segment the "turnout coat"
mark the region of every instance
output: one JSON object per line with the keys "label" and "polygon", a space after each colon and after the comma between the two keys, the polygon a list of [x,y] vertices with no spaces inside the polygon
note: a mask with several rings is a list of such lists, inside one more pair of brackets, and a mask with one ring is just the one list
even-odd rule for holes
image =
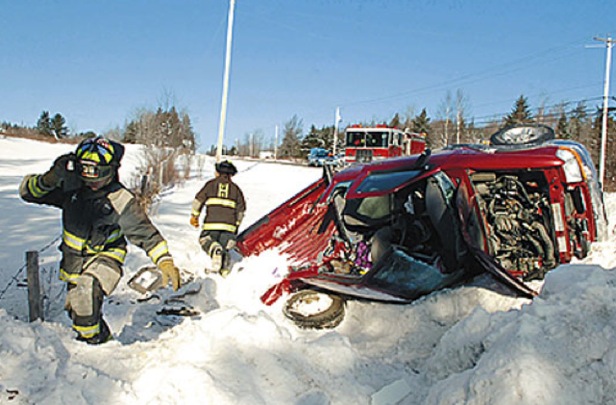
{"label": "turnout coat", "polygon": [[[47,189],[41,181],[41,175],[26,175],[20,186],[20,194],[23,200],[33,203],[50,205],[62,209],[62,221],[63,231],[60,249],[63,254],[60,271],[60,279],[71,283],[79,276],[92,260],[102,257],[112,260],[121,266],[125,261],[127,240],[144,250],[155,264],[170,256],[166,241],[151,222],[133,194],[115,178],[110,184],[96,191],[84,186],[71,190],[65,190],[60,187]],[[107,295],[114,289],[119,279],[112,276],[106,284],[104,275],[100,284]]]}

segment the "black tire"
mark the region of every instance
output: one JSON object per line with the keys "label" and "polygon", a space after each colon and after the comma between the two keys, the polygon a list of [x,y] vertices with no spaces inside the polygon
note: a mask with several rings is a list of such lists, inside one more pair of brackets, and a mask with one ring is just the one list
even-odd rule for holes
{"label": "black tire", "polygon": [[[343,319],[345,314],[343,298],[337,295],[328,294],[312,290],[302,290],[290,296],[283,309],[284,315],[295,323],[299,328],[314,329],[330,329],[339,325]],[[318,308],[315,312],[309,313],[302,313],[299,307],[314,303],[316,301],[324,301],[325,308]]]}
{"label": "black tire", "polygon": [[538,124],[533,125],[523,125],[506,127],[491,135],[490,142],[493,145],[504,146],[515,145],[534,146],[542,144],[555,138],[554,130],[546,125]]}

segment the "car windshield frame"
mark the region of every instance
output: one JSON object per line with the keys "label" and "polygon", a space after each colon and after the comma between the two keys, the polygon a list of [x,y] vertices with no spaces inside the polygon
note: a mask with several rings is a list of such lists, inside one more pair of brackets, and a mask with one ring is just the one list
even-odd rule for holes
{"label": "car windshield frame", "polygon": [[442,169],[436,168],[426,171],[414,168],[412,169],[389,171],[372,171],[368,172],[363,176],[353,182],[348,191],[346,197],[351,199],[356,198],[362,198],[375,196],[379,196],[392,193],[397,191],[411,183],[425,178],[434,175]]}

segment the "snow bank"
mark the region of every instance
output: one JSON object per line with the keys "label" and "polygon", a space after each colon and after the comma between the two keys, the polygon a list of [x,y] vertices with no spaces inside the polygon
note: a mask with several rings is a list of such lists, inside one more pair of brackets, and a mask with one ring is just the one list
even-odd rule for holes
{"label": "snow bank", "polygon": [[[151,218],[169,241],[171,249],[184,275],[195,280],[177,293],[164,289],[147,301],[126,286],[126,276],[105,306],[105,313],[116,340],[95,348],[74,340],[69,322],[62,309],[64,288],[56,279],[58,255],[53,243],[41,252],[44,293],[49,297],[45,310],[46,322],[27,323],[27,299],[21,283],[25,275],[19,271],[25,250],[38,250],[53,241],[60,231],[58,210],[25,204],[18,198],[17,187],[24,173],[44,171],[58,154],[66,152],[65,145],[40,145],[28,140],[0,139],[0,197],[5,214],[0,219],[0,228],[7,236],[0,250],[0,403],[91,404],[107,403],[128,404],[426,404],[616,404],[615,367],[616,281],[615,262],[615,237],[612,230],[609,241],[595,245],[589,258],[551,271],[544,282],[533,285],[542,292],[534,301],[514,297],[486,275],[466,286],[434,293],[407,306],[350,301],[344,321],[336,329],[323,331],[299,330],[281,314],[280,303],[267,308],[258,298],[282,273],[286,266],[285,258],[272,251],[243,260],[226,280],[202,271],[209,262],[197,243],[198,232],[188,225],[190,202],[201,185],[213,174],[210,161],[196,177],[163,195]],[[236,178],[248,198],[247,226],[320,176],[320,169],[237,161],[240,172]],[[185,317],[158,314],[168,300],[180,296],[178,304],[198,309],[199,316]],[[149,261],[143,252],[131,246],[126,267],[127,277]],[[127,179],[139,166],[138,151],[128,148],[122,176]],[[616,195],[605,196],[612,228],[616,211]]]}

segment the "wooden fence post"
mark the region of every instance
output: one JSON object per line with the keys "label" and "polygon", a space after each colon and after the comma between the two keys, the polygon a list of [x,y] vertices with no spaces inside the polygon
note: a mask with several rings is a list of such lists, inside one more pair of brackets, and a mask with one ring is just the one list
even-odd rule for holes
{"label": "wooden fence post", "polygon": [[29,312],[29,319],[31,323],[39,318],[42,322],[44,320],[40,286],[39,272],[38,251],[26,251],[27,275],[28,292]]}
{"label": "wooden fence post", "polygon": [[142,175],[141,180],[140,190],[141,196],[145,196],[147,191],[148,181],[148,176],[149,175],[146,174]]}

